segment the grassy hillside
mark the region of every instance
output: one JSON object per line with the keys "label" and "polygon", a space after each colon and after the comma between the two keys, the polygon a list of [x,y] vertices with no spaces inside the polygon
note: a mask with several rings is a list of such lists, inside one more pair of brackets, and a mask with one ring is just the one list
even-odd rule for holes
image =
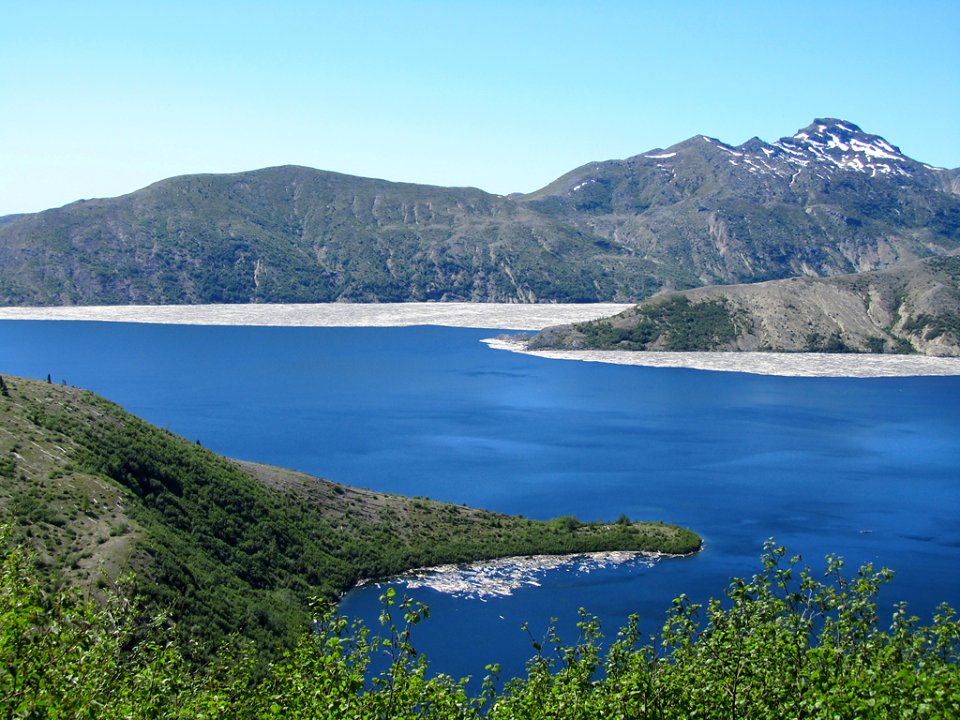
{"label": "grassy hillside", "polygon": [[165,430],[154,427],[88,391],[5,375],[0,393],[0,521],[12,526],[14,534],[36,550],[43,574],[52,585],[76,585],[102,594],[127,570],[136,572],[136,587],[152,609],[171,608],[183,634],[208,649],[234,631],[272,648],[291,642],[306,622],[309,597],[334,599],[361,579],[383,577],[415,567],[514,555],[631,549],[684,553],[698,550],[701,539],[688,530],[658,523],[581,524],[570,518],[541,522],[417,498],[406,498],[351,488],[282,469],[230,461]]}
{"label": "grassy hillside", "polygon": [[585,322],[559,328],[549,328],[532,339],[529,344],[530,349],[547,349],[557,347],[572,347],[605,350],[643,350],[660,349],[674,351],[710,350],[736,340],[736,327],[726,303],[722,301],[710,301],[702,303],[693,303],[684,295],[674,295],[644,304],[611,318]]}
{"label": "grassy hillside", "polygon": [[701,288],[677,294],[652,298],[614,317],[570,326],[549,328],[531,340],[530,349],[566,348],[640,350],[763,350],[797,352],[919,352],[932,355],[960,356],[960,256],[948,255],[877,271],[830,278],[799,278],[748,285]]}

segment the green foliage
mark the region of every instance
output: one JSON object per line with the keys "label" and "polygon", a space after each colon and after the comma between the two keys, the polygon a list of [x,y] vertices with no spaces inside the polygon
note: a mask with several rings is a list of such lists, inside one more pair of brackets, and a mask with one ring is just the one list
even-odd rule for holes
{"label": "green foliage", "polygon": [[[255,647],[235,640],[223,645],[212,663],[201,666],[188,663],[164,621],[144,623],[135,605],[116,595],[106,606],[94,606],[73,593],[45,594],[24,551],[4,543],[0,580],[0,706],[4,718],[268,718],[448,718],[506,720],[546,718],[596,719],[603,718],[951,718],[960,716],[960,622],[951,608],[942,605],[928,627],[897,605],[888,628],[882,627],[876,605],[877,591],[891,573],[865,566],[848,578],[839,559],[829,558],[823,579],[769,543],[758,575],[730,582],[724,602],[713,600],[701,608],[682,595],[675,599],[659,637],[643,642],[635,615],[606,645],[598,621],[581,609],[576,643],[567,645],[552,628],[539,640],[531,638],[534,653],[524,674],[498,689],[498,667],[492,664],[479,695],[467,694],[465,681],[430,673],[428,663],[416,650],[413,639],[416,627],[430,616],[426,607],[389,589],[381,597],[384,634],[379,638],[328,609],[317,608],[315,626],[282,658],[258,670]],[[391,662],[381,673],[372,674],[370,658],[385,653]]]}
{"label": "green foliage", "polygon": [[[98,606],[69,591],[47,596],[42,590],[29,558],[18,548],[9,548],[4,536],[2,564],[0,568],[0,708],[4,718],[120,718],[135,713],[137,717],[174,717],[182,696],[196,683],[177,648],[164,638],[165,630],[162,616],[147,624],[121,596],[113,596],[105,606]],[[125,648],[135,644],[134,650],[126,653]]]}
{"label": "green foliage", "polygon": [[735,341],[737,334],[733,318],[725,300],[692,302],[685,296],[677,295],[666,299],[638,306],[632,315],[614,320],[604,320],[581,323],[574,326],[584,337],[586,346],[597,349],[611,349],[634,350],[659,349],[675,351],[714,350]]}
{"label": "green foliage", "polygon": [[16,468],[16,459],[11,455],[7,455],[5,456],[0,456],[0,476],[1,476],[11,479],[15,476]]}
{"label": "green foliage", "polygon": [[597,622],[582,613],[580,640],[569,647],[548,632],[549,655],[536,643],[537,655],[528,667],[528,676],[510,682],[487,716],[494,718],[714,718],[957,717],[960,710],[960,625],[952,608],[941,606],[931,626],[923,627],[899,605],[888,629],[882,629],[876,606],[876,591],[891,575],[864,565],[853,579],[843,576],[841,560],[829,557],[825,580],[818,578],[796,558],[784,563],[784,550],[770,544],[763,557],[763,571],[748,580],[733,579],[723,602],[713,599],[703,608],[683,596],[676,598],[658,642],[642,645],[635,616],[602,656]]}
{"label": "green foliage", "polygon": [[582,524],[575,516],[569,515],[567,516],[562,516],[552,521],[561,532],[572,533],[576,532],[582,525]]}
{"label": "green foliage", "polygon": [[948,716],[960,710],[959,626],[951,609],[943,605],[930,628],[922,628],[899,605],[887,630],[881,628],[875,600],[879,589],[893,574],[866,565],[851,579],[842,574],[843,560],[828,556],[825,580],[819,579],[795,557],[784,563],[785,549],[768,544],[763,560],[763,571],[748,580],[734,579],[728,588],[726,604],[713,599],[704,609],[678,598],[662,634],[667,661],[655,664],[659,684],[655,689],[681,712],[707,717],[861,717],[888,712],[890,717],[909,717],[925,702],[917,693],[916,673],[929,683],[923,692],[939,709],[925,716]]}
{"label": "green foliage", "polygon": [[[955,290],[960,290],[960,256],[953,255],[930,258],[924,261],[927,266],[933,271],[944,274],[948,279]],[[954,217],[960,219],[960,215],[954,212]],[[957,222],[957,229],[960,230],[960,222]],[[960,237],[960,233],[956,234]]]}
{"label": "green foliage", "polygon": [[867,346],[868,352],[879,354],[884,352],[886,348],[886,342],[883,338],[875,336],[871,336],[867,338]]}
{"label": "green foliage", "polygon": [[956,339],[960,339],[960,313],[945,311],[938,314],[921,314],[904,323],[903,329],[907,332],[921,334],[925,340],[933,340],[947,334]]}
{"label": "green foliage", "polygon": [[893,352],[900,354],[915,354],[917,351],[915,347],[905,338],[897,338],[897,340]]}
{"label": "green foliage", "polygon": [[817,332],[811,333],[806,336],[806,346],[805,350],[808,352],[831,353],[852,353],[858,351],[854,348],[850,347],[844,340],[840,330],[836,330],[835,332],[826,337]]}

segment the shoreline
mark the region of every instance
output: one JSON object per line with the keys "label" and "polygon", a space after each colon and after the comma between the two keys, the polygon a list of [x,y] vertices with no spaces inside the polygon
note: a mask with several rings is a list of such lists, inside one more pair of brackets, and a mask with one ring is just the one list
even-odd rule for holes
{"label": "shoreline", "polygon": [[524,342],[507,340],[501,337],[481,340],[490,348],[555,360],[594,362],[660,368],[676,368],[790,377],[840,377],[859,378],[960,376],[960,358],[913,355],[802,353],[745,352],[719,352],[699,351],[695,352],[590,350],[527,350]]}
{"label": "shoreline", "polygon": [[[107,306],[0,307],[0,320],[56,320],[218,326],[313,327],[405,327],[426,325],[483,329],[538,331],[549,326],[586,321],[616,314],[634,304],[532,304],[436,302],[432,303],[364,303]],[[522,343],[497,338],[484,340],[489,347],[543,358],[666,368],[676,368],[795,377],[849,377],[856,378],[940,376],[960,376],[960,358],[905,355],[740,352],[548,351],[527,351]]]}

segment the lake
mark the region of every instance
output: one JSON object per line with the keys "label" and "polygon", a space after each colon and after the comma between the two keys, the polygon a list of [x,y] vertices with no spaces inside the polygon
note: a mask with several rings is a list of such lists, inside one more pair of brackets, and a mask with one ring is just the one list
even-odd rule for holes
{"label": "lake", "polygon": [[[497,330],[430,327],[372,328],[218,327],[56,321],[1,321],[0,372],[66,382],[98,392],[146,419],[228,456],[287,466],[349,484],[461,503],[538,518],[574,514],[584,520],[629,517],[685,524],[705,537],[705,549],[695,557],[605,567],[575,564],[523,577],[510,596],[467,596],[401,584],[401,589],[429,604],[433,615],[412,637],[438,672],[480,676],[486,663],[501,662],[507,675],[518,672],[532,652],[531,636],[519,630],[525,620],[537,639],[553,616],[566,639],[575,640],[576,611],[581,606],[600,617],[610,635],[635,611],[649,633],[659,628],[673,597],[683,592],[700,601],[721,594],[730,577],[755,572],[764,540],[771,537],[818,568],[827,552],[843,555],[851,571],[863,561],[891,567],[897,576],[883,597],[885,607],[902,598],[926,621],[939,601],[960,602],[960,377],[874,378],[798,378],[559,361],[494,350],[479,342]],[[341,609],[375,624],[381,588],[367,586],[346,596]]]}

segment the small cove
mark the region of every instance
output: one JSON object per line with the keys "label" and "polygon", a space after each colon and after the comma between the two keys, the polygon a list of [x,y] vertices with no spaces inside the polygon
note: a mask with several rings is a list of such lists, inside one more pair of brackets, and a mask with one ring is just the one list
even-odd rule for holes
{"label": "small cove", "polygon": [[[464,597],[421,586],[408,591],[432,607],[432,616],[413,637],[440,672],[479,675],[487,662],[502,661],[506,674],[518,670],[532,651],[529,637],[518,629],[525,620],[537,637],[552,616],[570,641],[579,606],[599,616],[610,634],[634,611],[650,633],[660,626],[672,597],[682,592],[700,600],[719,595],[730,576],[753,573],[764,540],[772,536],[816,567],[827,552],[845,556],[849,569],[865,561],[891,567],[898,573],[887,600],[906,599],[914,612],[927,617],[938,601],[960,604],[960,471],[960,377],[796,378],[557,361],[488,349],[481,341],[500,330],[426,327],[374,328],[203,327],[128,323],[0,321],[0,372],[66,381],[102,394],[147,419],[226,455],[291,467],[346,483],[544,518],[573,513],[585,520],[629,517],[683,523],[705,536],[706,548],[699,556],[585,569],[576,564],[553,569],[499,597]],[[375,624],[379,589],[371,585],[347,596],[342,608]]]}

